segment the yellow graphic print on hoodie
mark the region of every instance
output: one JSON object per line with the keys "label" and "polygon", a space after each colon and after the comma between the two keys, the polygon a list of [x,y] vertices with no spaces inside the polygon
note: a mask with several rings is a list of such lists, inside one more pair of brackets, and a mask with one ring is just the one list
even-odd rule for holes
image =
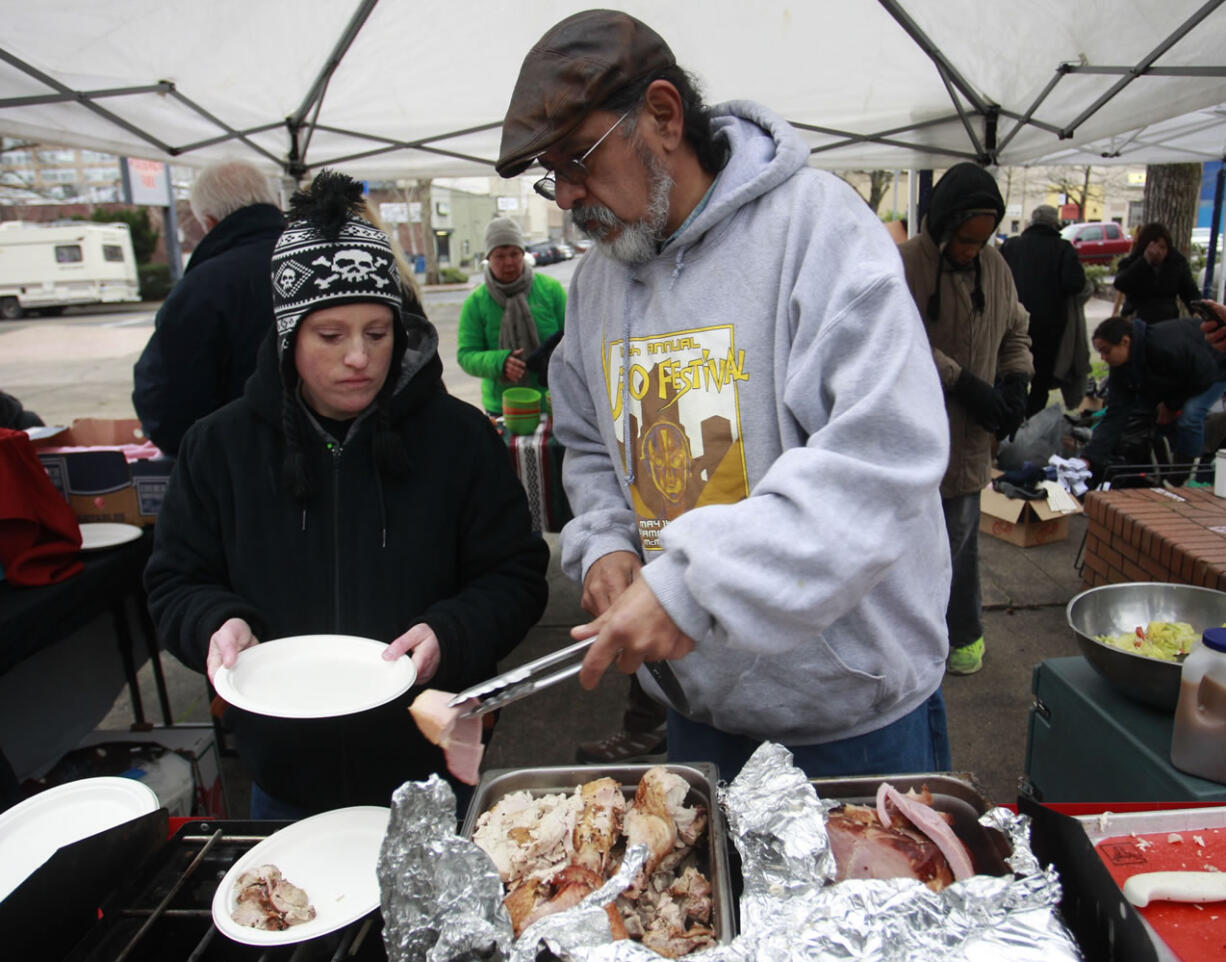
{"label": "yellow graphic print on hoodie", "polygon": [[[631,495],[638,522],[639,535],[644,551],[659,551],[659,534],[668,523],[693,507],[709,504],[732,504],[747,497],[749,488],[742,439],[736,382],[748,380],[744,351],[737,351],[731,324],[631,338],[628,353],[623,340],[606,343],[604,380],[623,464],[632,480]],[[625,379],[627,353],[629,358],[628,393]],[[628,394],[629,412],[623,409]]]}

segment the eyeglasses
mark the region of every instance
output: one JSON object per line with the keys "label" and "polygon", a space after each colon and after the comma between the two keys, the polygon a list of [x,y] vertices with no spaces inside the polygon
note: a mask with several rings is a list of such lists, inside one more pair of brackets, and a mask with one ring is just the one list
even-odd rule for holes
{"label": "eyeglasses", "polygon": [[541,196],[548,200],[556,200],[557,186],[557,179],[576,186],[584,183],[590,172],[584,163],[628,115],[632,111],[627,111],[621,115],[607,131],[589,148],[581,155],[570,159],[534,183],[534,190]]}

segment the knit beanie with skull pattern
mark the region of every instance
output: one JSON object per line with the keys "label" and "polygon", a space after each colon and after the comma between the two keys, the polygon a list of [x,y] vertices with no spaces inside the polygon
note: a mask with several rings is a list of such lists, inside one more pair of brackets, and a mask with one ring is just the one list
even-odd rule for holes
{"label": "knit beanie with skull pattern", "polygon": [[302,319],[316,310],[346,302],[374,302],[388,305],[393,310],[393,352],[388,376],[376,400],[375,453],[379,468],[403,475],[406,461],[403,446],[390,428],[388,407],[408,341],[402,310],[402,286],[388,235],[362,217],[362,184],[337,171],[321,170],[307,189],[296,191],[290,200],[287,225],[274,247],[271,270],[277,349],[283,388],[282,422],[287,442],[285,473],[287,482],[300,501],[310,497],[313,488],[302,455],[296,399],[299,379],[294,359],[294,340]]}

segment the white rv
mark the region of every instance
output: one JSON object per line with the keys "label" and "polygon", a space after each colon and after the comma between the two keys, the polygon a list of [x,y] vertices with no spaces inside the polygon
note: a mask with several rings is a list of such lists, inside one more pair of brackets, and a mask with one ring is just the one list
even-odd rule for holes
{"label": "white rv", "polygon": [[0,318],[10,320],[20,318],[28,309],[56,311],[70,305],[115,302],[140,301],[139,284],[129,227],[124,223],[102,224],[87,222],[65,226],[42,226],[15,221],[0,223]]}

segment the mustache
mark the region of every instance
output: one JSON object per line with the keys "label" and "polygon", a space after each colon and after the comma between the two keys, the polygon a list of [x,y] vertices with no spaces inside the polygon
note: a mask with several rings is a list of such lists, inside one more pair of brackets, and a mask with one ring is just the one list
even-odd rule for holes
{"label": "mustache", "polygon": [[[571,210],[572,221],[586,234],[597,237],[612,229],[625,227],[625,223],[608,208],[602,205],[575,205]],[[594,224],[597,230],[591,229]]]}

